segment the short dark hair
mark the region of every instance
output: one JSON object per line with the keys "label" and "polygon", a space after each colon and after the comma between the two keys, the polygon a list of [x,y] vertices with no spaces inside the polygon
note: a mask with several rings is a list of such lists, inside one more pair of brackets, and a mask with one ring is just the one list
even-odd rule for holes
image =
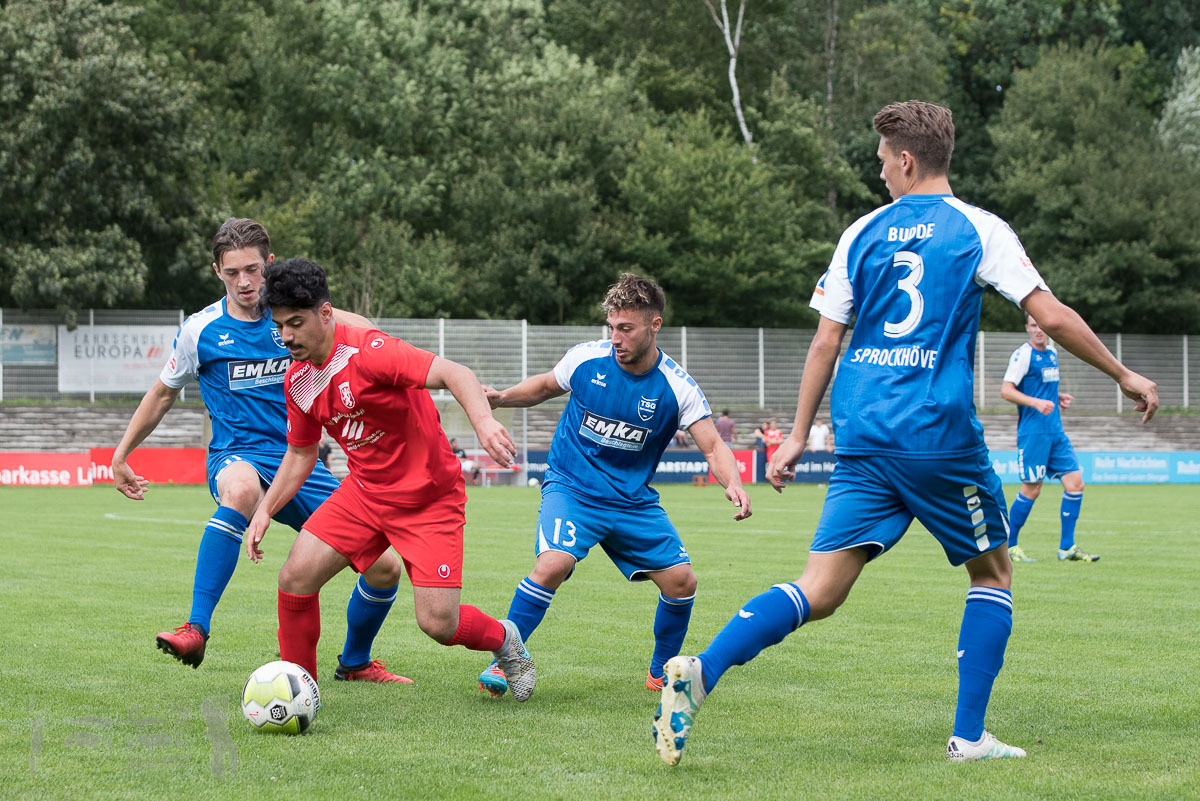
{"label": "short dark hair", "polygon": [[220,226],[212,241],[212,250],[214,262],[217,266],[221,266],[223,255],[228,252],[248,247],[256,247],[265,262],[270,255],[270,238],[265,228],[253,219],[230,217]]}
{"label": "short dark hair", "polygon": [[947,173],[954,147],[955,135],[952,113],[948,107],[916,99],[887,105],[876,114],[873,120],[874,130],[886,140],[894,154],[906,149],[916,157],[920,172],[925,175],[942,175]]}
{"label": "short dark hair", "polygon": [[609,313],[624,310],[651,310],[660,316],[665,308],[665,294],[661,287],[651,279],[641,277],[631,273],[623,273],[617,283],[609,288],[602,304],[605,311]]}
{"label": "short dark hair", "polygon": [[316,309],[326,302],[331,302],[331,297],[325,272],[319,264],[305,258],[293,258],[268,264],[264,272],[264,283],[258,304],[261,314],[271,307],[285,307],[301,309]]}

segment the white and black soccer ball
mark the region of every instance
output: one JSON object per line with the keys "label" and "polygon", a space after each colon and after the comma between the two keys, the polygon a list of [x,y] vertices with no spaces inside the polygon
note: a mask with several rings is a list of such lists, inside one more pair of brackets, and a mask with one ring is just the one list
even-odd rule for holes
{"label": "white and black soccer ball", "polygon": [[242,700],[243,715],[252,726],[261,731],[291,734],[302,734],[309,730],[315,721],[320,707],[319,693],[316,681],[302,666],[286,661],[274,661],[257,668],[249,677],[243,689]]}

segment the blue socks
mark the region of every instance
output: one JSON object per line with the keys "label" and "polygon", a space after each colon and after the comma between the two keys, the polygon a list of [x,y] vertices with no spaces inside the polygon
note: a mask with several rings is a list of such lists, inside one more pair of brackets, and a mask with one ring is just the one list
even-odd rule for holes
{"label": "blue socks", "polygon": [[508,619],[515,623],[523,640],[527,642],[533,632],[543,619],[555,594],[555,591],[538,584],[527,577],[521,581],[516,590],[507,615]]}
{"label": "blue socks", "polygon": [[984,719],[993,684],[1003,664],[1005,649],[1012,627],[1012,595],[1009,590],[987,587],[971,587],[968,592],[958,642],[958,667],[959,679],[958,696],[953,735],[974,742],[979,740],[984,729]]}
{"label": "blue socks", "polygon": [[360,576],[351,594],[347,608],[347,636],[340,659],[341,664],[352,669],[369,664],[372,644],[397,595],[398,585],[381,589],[373,587],[367,582],[364,576]]}
{"label": "blue socks", "polygon": [[695,595],[684,598],[669,598],[660,593],[653,629],[655,640],[655,645],[650,666],[650,676],[662,677],[665,662],[679,653],[686,635],[694,601]]}
{"label": "blue socks", "polygon": [[1010,527],[1008,544],[1010,548],[1018,545],[1018,537],[1021,528],[1025,523],[1035,502],[1018,492],[1012,504],[1009,514],[1009,521]]}
{"label": "blue socks", "polygon": [[808,600],[794,583],[776,585],[746,603],[699,656],[702,664],[705,689],[711,691],[721,677],[731,666],[744,664],[766,648],[780,642],[789,634],[807,621],[809,614]]}
{"label": "blue socks", "polygon": [[191,625],[201,627],[206,634],[210,633],[211,620],[214,610],[236,567],[248,521],[241,513],[231,507],[219,506],[206,525],[198,551],[194,580],[192,606],[188,621]]}
{"label": "blue socks", "polygon": [[1060,508],[1061,519],[1060,550],[1068,550],[1075,545],[1074,534],[1082,503],[1083,493],[1069,493],[1064,491]]}

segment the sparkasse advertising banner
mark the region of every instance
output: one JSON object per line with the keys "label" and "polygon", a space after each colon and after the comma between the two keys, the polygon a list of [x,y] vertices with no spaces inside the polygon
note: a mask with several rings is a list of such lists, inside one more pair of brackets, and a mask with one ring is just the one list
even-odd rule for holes
{"label": "sparkasse advertising banner", "polygon": [[[111,467],[113,448],[96,448],[86,452],[0,452],[0,486],[90,486],[96,483],[113,483]],[[148,479],[153,483],[174,484],[203,484],[207,482],[205,465],[206,453],[205,448],[138,448],[131,456],[129,462],[135,473]]]}
{"label": "sparkasse advertising banner", "polygon": [[96,392],[101,393],[140,394],[148,390],[159,375],[171,352],[177,328],[173,326],[96,325],[80,327],[70,332],[66,326],[58,326],[58,391],[64,393]]}

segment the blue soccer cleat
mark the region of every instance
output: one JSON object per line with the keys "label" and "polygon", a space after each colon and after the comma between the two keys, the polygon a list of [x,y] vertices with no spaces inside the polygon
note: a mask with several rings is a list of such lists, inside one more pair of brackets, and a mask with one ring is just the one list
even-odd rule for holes
{"label": "blue soccer cleat", "polygon": [[508,690],[507,679],[497,660],[493,660],[489,666],[481,673],[478,679],[479,689],[490,693],[494,698],[501,698]]}
{"label": "blue soccer cleat", "polygon": [[664,667],[662,695],[652,727],[656,751],[665,763],[673,766],[678,764],[698,710],[706,695],[700,661],[697,657],[677,656],[669,660]]}

